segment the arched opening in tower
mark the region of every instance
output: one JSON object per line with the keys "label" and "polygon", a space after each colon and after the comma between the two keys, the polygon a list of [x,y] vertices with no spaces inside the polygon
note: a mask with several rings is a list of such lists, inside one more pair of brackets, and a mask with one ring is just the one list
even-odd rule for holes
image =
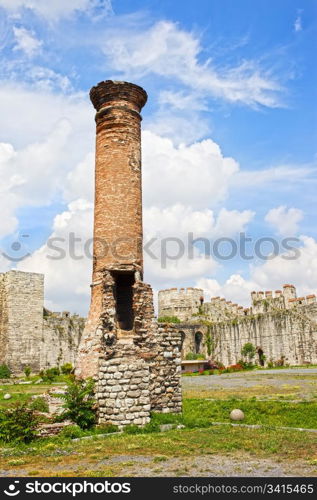
{"label": "arched opening in tower", "polygon": [[118,325],[121,330],[129,331],[133,330],[134,324],[133,301],[133,286],[135,282],[134,272],[113,272],[113,276],[115,281],[115,287],[114,294],[115,292],[116,315]]}
{"label": "arched opening in tower", "polygon": [[183,360],[184,354],[184,346],[185,336],[185,332],[183,331],[179,331],[179,332],[181,335],[181,356]]}
{"label": "arched opening in tower", "polygon": [[202,351],[201,350],[202,340],[203,336],[201,332],[196,332],[195,335],[195,353],[198,354]]}
{"label": "arched opening in tower", "polygon": [[263,350],[260,348],[257,349],[258,353],[260,366],[264,366],[264,363],[265,359]]}

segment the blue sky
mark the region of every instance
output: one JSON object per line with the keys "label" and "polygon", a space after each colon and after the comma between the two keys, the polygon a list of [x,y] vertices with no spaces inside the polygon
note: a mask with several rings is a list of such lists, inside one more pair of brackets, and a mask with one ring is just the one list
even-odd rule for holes
{"label": "blue sky", "polygon": [[[316,194],[316,133],[317,129],[315,52],[317,23],[316,1],[218,0],[175,1],[115,0],[52,0],[0,0],[0,21],[1,79],[0,156],[1,194],[0,247],[3,253],[17,258],[31,252],[30,257],[15,264],[3,255],[0,259],[1,272],[11,267],[45,273],[47,305],[54,309],[68,309],[86,314],[89,298],[90,261],[86,258],[74,262],[67,254],[62,261],[48,259],[47,239],[53,236],[67,239],[72,231],[85,240],[91,236],[93,183],[94,113],[88,98],[89,87],[104,79],[122,79],[141,84],[149,93],[149,101],[143,112],[143,173],[145,238],[175,236],[185,241],[189,232],[214,240],[221,237],[236,239],[241,231],[253,238],[272,237],[280,244],[283,237],[297,237],[300,256],[294,261],[285,260],[285,249],[274,259],[245,261],[238,256],[227,261],[206,258],[197,244],[195,258],[169,262],[166,269],[146,256],[146,278],[156,289],[172,286],[202,286],[208,295],[220,295],[246,305],[252,288],[278,288],[285,282],[293,281],[303,293],[313,293],[317,290]],[[22,248],[10,248],[18,240]]]}

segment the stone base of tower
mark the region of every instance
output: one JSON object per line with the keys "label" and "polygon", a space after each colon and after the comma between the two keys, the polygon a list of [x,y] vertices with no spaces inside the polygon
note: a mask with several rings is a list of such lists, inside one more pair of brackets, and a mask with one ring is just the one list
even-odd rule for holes
{"label": "stone base of tower", "polygon": [[[88,322],[83,340],[79,350],[76,372],[81,378],[94,377],[96,384],[96,398],[99,424],[112,423],[121,428],[129,424],[144,425],[150,421],[150,412],[182,412],[181,377],[181,334],[171,325],[159,326],[154,319],[153,296],[151,287],[136,278],[132,286],[133,329],[121,329],[118,320],[118,295],[116,280],[117,269],[111,270],[107,269],[103,275],[99,291],[102,295],[102,307],[97,318],[95,309]],[[132,271],[137,278],[138,272]],[[121,269],[122,273],[130,269]]]}

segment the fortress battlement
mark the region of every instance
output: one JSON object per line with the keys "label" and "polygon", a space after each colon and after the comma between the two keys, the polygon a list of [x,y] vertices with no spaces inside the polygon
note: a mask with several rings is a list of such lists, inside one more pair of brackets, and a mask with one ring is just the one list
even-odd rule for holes
{"label": "fortress battlement", "polygon": [[297,297],[296,287],[291,284],[286,284],[280,289],[275,291],[269,290],[264,291],[262,290],[251,292],[251,307],[245,307],[219,296],[213,297],[208,301],[204,301],[204,290],[197,288],[172,288],[159,291],[158,299],[159,311],[159,317],[170,316],[176,316],[182,321],[190,321],[200,316],[214,323],[227,321],[244,316],[251,316],[273,312],[279,310],[285,310],[297,307],[306,306],[310,306],[317,303],[316,294],[311,294],[306,296]]}

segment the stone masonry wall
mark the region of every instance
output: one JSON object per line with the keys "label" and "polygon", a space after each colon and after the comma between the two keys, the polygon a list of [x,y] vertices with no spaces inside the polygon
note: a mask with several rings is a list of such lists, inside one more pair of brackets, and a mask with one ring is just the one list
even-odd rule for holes
{"label": "stone masonry wall", "polygon": [[59,313],[52,313],[45,310],[43,322],[43,330],[40,348],[40,363],[41,369],[57,366],[61,366],[66,363],[70,363],[75,367],[78,349],[85,324],[85,319],[75,315],[71,315],[67,312]]}
{"label": "stone masonry wall", "polygon": [[42,336],[43,324],[44,278],[42,274],[28,273],[13,270],[2,275],[2,286],[3,302],[2,316],[3,320],[2,333],[1,358],[11,369],[15,374],[21,372],[26,365],[30,365],[34,370],[40,370],[40,348]]}
{"label": "stone masonry wall", "polygon": [[104,274],[103,283],[103,312],[100,318],[98,330],[93,338],[88,337],[83,340],[79,353],[77,366],[81,369],[77,374],[85,377],[87,372],[96,379],[96,396],[98,404],[98,420],[100,424],[109,423],[115,424],[121,428],[129,424],[144,425],[150,421],[150,411],[167,412],[180,412],[182,407],[181,398],[180,371],[180,353],[181,337],[177,330],[170,325],[162,325],[159,329],[154,317],[152,287],[138,280],[133,286],[134,330],[130,332],[121,332],[116,321],[115,298],[115,284],[110,271],[106,270]]}
{"label": "stone masonry wall", "polygon": [[310,363],[317,364],[317,324],[310,316],[317,318],[317,309],[316,305],[301,308],[278,312],[262,314],[255,317],[247,317],[236,322],[228,322],[212,326],[210,331],[215,343],[213,358],[222,362],[226,366],[237,362],[241,357],[241,349],[245,343],[249,342],[262,351],[266,358],[266,362],[279,360],[283,358],[286,364],[295,365]]}
{"label": "stone masonry wall", "polygon": [[13,270],[0,275],[0,362],[8,365],[14,374],[21,373],[25,366],[30,366],[34,373],[52,366],[59,366],[67,362],[75,364],[78,347],[84,326],[84,319],[77,316],[72,316],[68,313],[52,313],[44,309],[44,276],[36,273],[30,273]]}
{"label": "stone masonry wall", "polygon": [[187,289],[183,288],[178,289],[174,288],[159,291],[158,300],[158,310],[159,308],[158,317],[171,316],[175,316],[184,321],[190,319],[192,315],[198,313],[203,300],[203,289],[188,287]]}
{"label": "stone masonry wall", "polygon": [[[297,298],[295,286],[289,284],[285,284],[283,290],[251,292],[252,304],[250,308],[244,308],[219,297],[215,297],[201,306],[198,313],[192,315],[188,320],[176,325],[182,336],[182,357],[185,358],[188,353],[200,353],[213,360],[228,365],[237,363],[241,357],[241,350],[245,343],[250,342],[256,347],[258,352],[256,360],[259,364],[261,353],[265,356],[266,362],[284,359],[285,363],[292,365],[311,363],[317,363],[317,304],[315,294]],[[178,290],[174,289],[176,294],[181,295]],[[171,302],[170,307],[174,307],[175,302]],[[188,308],[192,307],[188,301]],[[164,306],[168,308],[167,301]]]}

